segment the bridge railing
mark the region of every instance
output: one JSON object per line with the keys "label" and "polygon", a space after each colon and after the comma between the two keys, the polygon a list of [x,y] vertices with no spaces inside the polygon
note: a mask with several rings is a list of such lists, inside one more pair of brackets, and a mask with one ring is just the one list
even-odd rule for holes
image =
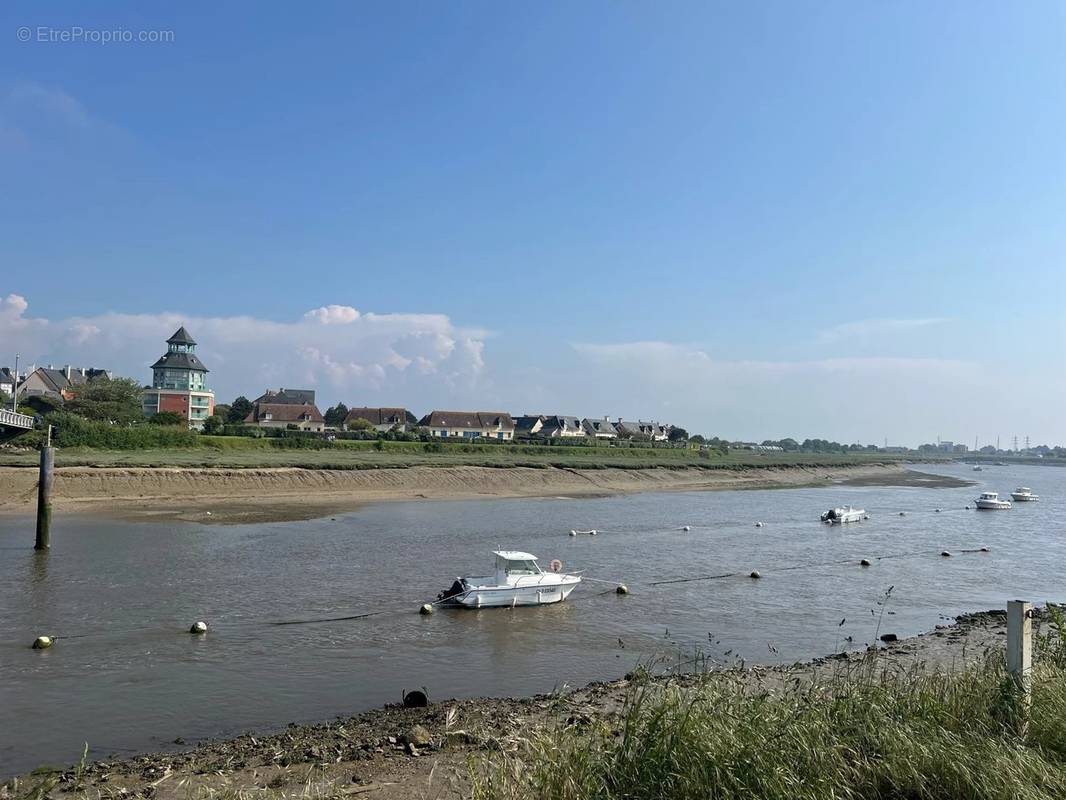
{"label": "bridge railing", "polygon": [[6,409],[0,409],[0,426],[32,429],[34,424],[34,417],[19,413]]}

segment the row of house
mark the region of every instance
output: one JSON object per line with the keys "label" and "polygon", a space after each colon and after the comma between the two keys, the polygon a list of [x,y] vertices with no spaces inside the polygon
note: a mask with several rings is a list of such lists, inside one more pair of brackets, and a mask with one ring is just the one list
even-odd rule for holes
{"label": "row of house", "polygon": [[5,367],[0,370],[0,392],[10,396],[16,396],[20,403],[29,403],[32,397],[45,398],[54,401],[65,401],[73,399],[79,389],[99,378],[111,379],[113,375],[111,371],[103,369],[74,367],[69,365],[59,368],[50,365],[46,367],[33,365],[26,371],[16,375],[13,369]]}
{"label": "row of house", "polygon": [[[520,439],[544,439],[590,437],[598,439],[643,438],[653,441],[667,441],[672,426],[654,422],[618,420],[614,423],[607,417],[593,419],[562,415],[530,415],[512,416],[509,412],[493,411],[450,411],[434,410],[420,419],[407,409],[400,407],[356,407],[349,409],[341,427],[350,429],[370,427],[377,432],[397,431],[406,432],[420,427],[433,437],[448,439],[475,439],[484,438],[505,441]],[[253,402],[253,408],[243,422],[266,428],[286,428],[317,432],[326,431],[327,425],[323,415],[315,404],[314,390],[284,388],[277,391],[267,391]]]}

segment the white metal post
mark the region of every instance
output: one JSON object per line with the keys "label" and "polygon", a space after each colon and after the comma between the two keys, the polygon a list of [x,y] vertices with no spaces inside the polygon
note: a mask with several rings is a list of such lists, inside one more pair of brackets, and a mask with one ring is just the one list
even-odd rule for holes
{"label": "white metal post", "polygon": [[1032,604],[1026,601],[1014,600],[1008,602],[1007,615],[1007,670],[1013,677],[1022,693],[1024,704],[1028,706],[1031,695],[1031,673],[1032,669],[1031,658]]}

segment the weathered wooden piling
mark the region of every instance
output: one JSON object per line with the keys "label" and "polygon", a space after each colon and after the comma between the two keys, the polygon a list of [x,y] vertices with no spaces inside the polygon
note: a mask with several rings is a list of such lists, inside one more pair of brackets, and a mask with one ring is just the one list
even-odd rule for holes
{"label": "weathered wooden piling", "polygon": [[50,546],[50,525],[52,513],[52,503],[51,498],[54,479],[54,448],[49,444],[41,448],[39,473],[38,496],[36,527],[35,550],[47,550]]}

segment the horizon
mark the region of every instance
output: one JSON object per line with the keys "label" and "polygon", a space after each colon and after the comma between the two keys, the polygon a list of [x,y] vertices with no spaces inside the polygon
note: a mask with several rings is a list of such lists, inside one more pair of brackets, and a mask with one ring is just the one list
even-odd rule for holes
{"label": "horizon", "polygon": [[[663,10],[608,3],[504,9],[474,2],[404,10],[324,4],[296,22],[281,9],[259,8],[253,25],[239,9],[150,8],[125,2],[104,9],[19,2],[2,9],[0,160],[9,187],[1,200],[0,366],[49,364],[104,368],[146,383],[169,335],[183,323],[196,339],[218,402],[307,383],[327,405],[451,408],[655,420],[731,440],[822,439],[916,447],[934,441],[1066,444],[1063,398],[1066,180],[1066,7],[1046,1],[1012,9],[959,3],[743,8],[692,3]],[[169,32],[169,42],[63,42],[50,35],[74,28]]]}

